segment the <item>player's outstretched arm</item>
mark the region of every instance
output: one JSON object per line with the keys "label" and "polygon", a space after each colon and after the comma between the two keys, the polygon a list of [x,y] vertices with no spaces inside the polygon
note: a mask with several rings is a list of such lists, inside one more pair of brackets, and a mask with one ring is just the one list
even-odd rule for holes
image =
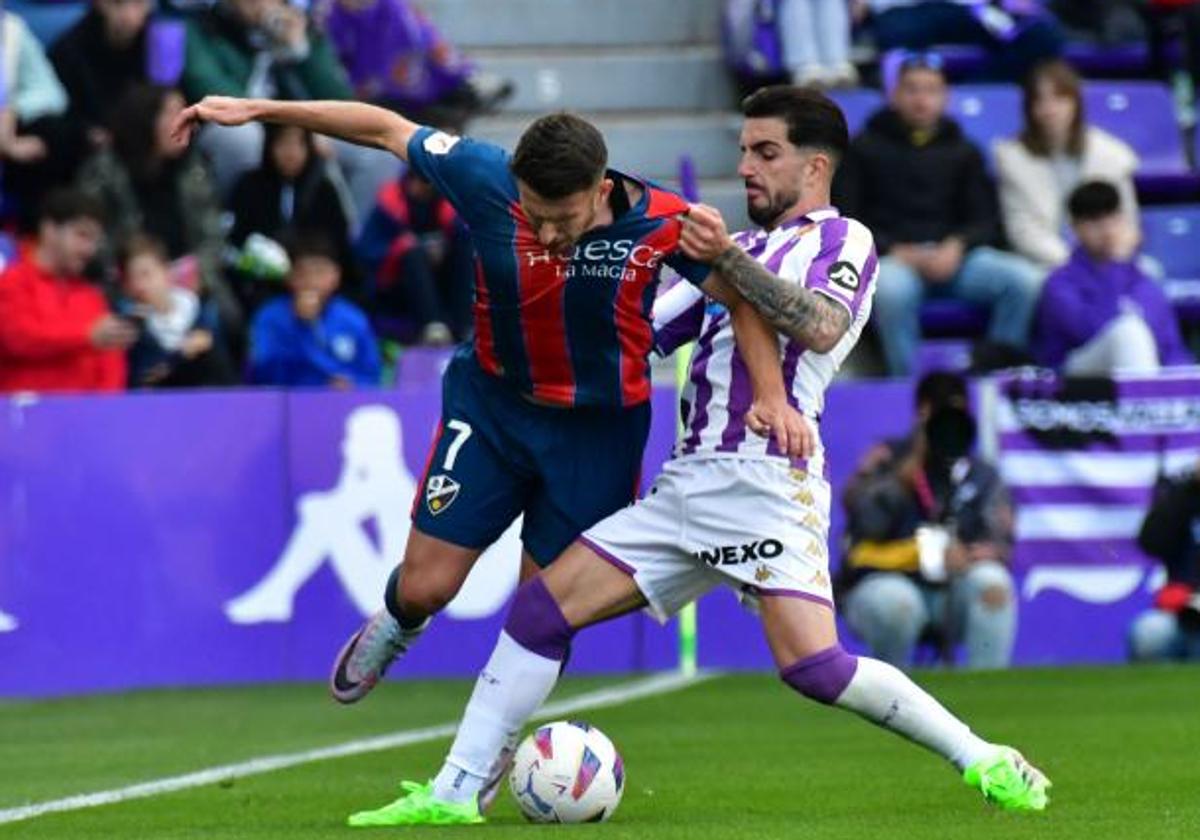
{"label": "player's outstretched arm", "polygon": [[835,346],[850,326],[850,314],[845,308],[823,294],[809,290],[799,284],[782,279],[740,249],[732,240],[718,211],[704,205],[693,205],[685,219],[680,240],[685,254],[693,259],[711,264],[721,280],[738,293],[776,330],[818,352],[827,352]]}
{"label": "player's outstretched arm", "polygon": [[189,142],[194,131],[205,122],[228,126],[242,125],[254,121],[298,126],[320,134],[330,135],[361,145],[387,149],[406,161],[408,141],[420,126],[392,111],[363,103],[347,101],[286,101],[210,96],[182,111],[172,127],[172,136],[179,142]]}

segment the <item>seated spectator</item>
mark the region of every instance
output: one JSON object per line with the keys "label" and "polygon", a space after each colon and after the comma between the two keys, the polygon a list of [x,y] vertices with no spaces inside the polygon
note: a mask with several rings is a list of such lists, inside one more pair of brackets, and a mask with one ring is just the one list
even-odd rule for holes
{"label": "seated spectator", "polygon": [[[256,237],[252,248],[263,248],[265,239],[277,244],[291,240],[299,230],[320,230],[329,237],[337,250],[343,278],[354,278],[355,272],[349,238],[349,224],[341,194],[329,176],[325,160],[318,154],[312,133],[293,126],[267,125],[261,167],[242,176],[235,187],[229,208],[234,219],[228,242],[244,256],[250,237]],[[251,259],[238,259],[232,272],[234,290],[248,314],[279,290],[274,266]]]}
{"label": "seated spectator", "polygon": [[0,54],[3,58],[3,71],[0,75],[0,159],[3,163],[3,187],[7,196],[16,202],[17,215],[25,228],[32,231],[43,195],[53,188],[68,185],[86,151],[86,142],[82,132],[67,117],[68,97],[42,47],[19,15],[0,9]]}
{"label": "seated spectator", "polygon": [[185,105],[179,92],[159,86],[140,85],[129,89],[112,113],[112,145],[97,152],[84,164],[79,175],[79,188],[101,201],[107,214],[109,247],[102,250],[101,258],[110,276],[115,276],[117,259],[114,245],[144,231],[163,243],[171,260],[194,260],[200,292],[214,296],[228,329],[241,330],[240,310],[228,291],[222,272],[223,238],[220,204],[204,162],[185,145],[172,140],[169,132],[172,121]]}
{"label": "seated spectator", "polygon": [[1015,587],[1007,566],[1013,539],[1013,510],[997,470],[972,452],[976,424],[967,409],[966,383],[960,376],[937,372],[923,378],[917,385],[917,424],[909,438],[884,443],[867,453],[844,492],[849,548],[840,576],[841,601],[848,624],[878,658],[901,667],[911,663],[915,647],[923,637],[938,640],[947,659],[958,642],[964,643],[968,668],[999,668],[1009,665],[1016,627]]}
{"label": "seated spectator", "polygon": [[174,284],[166,251],[161,242],[144,235],[135,235],[122,247],[122,267],[123,313],[140,325],[139,338],[128,354],[130,384],[135,387],[161,387],[230,386],[237,382],[229,357],[221,343],[219,321],[215,304],[203,300],[193,290]]}
{"label": "seated spectator", "polygon": [[1138,208],[1133,178],[1139,162],[1135,152],[1125,142],[1086,122],[1081,82],[1075,71],[1063,61],[1056,60],[1038,66],[1024,81],[1024,127],[1019,137],[996,142],[994,155],[1004,226],[1014,251],[1047,268],[1063,264],[1070,255],[1067,233],[1066,202],[1071,192],[1084,181],[1103,180],[1115,184],[1120,189],[1123,211],[1135,221]]}
{"label": "seated spectator", "polygon": [[1033,343],[1034,357],[1044,366],[1063,370],[1067,375],[1109,375],[1118,371],[1155,372],[1162,365],[1194,363],[1183,342],[1175,313],[1161,286],[1142,271],[1134,257],[1138,235],[1121,209],[1118,189],[1105,182],[1089,182],[1077,188],[1070,196],[1069,209],[1078,243],[1070,261],[1050,275],[1042,292],[1036,316]]}
{"label": "seated spectator", "polygon": [[356,97],[393,109],[418,122],[462,129],[469,117],[489,110],[512,94],[511,82],[478,71],[447,42],[428,18],[407,0],[332,0],[324,5],[324,26],[350,78]]}
{"label": "seated spectator", "polygon": [[253,381],[259,384],[282,386],[329,386],[342,389],[380,384],[381,363],[376,340],[366,316],[361,310],[336,294],[340,278],[336,250],[326,238],[315,232],[305,232],[290,250],[289,295],[281,296],[263,306],[254,317],[251,332],[251,368]]}
{"label": "seated spectator", "polygon": [[152,0],[93,0],[89,12],[54,43],[48,54],[69,96],[71,117],[82,126],[95,146],[107,142],[112,108],[131,86],[149,82],[147,71],[147,40],[148,22],[153,6]]}
{"label": "seated spectator", "polygon": [[976,0],[972,2],[957,0],[869,0],[873,15],[873,31],[880,50],[902,49],[920,50],[943,44],[970,44],[987,48],[992,58],[985,77],[997,80],[1020,81],[1036,63],[1061,53],[1062,35],[1053,19],[1043,13],[1039,5],[1029,0]]}
{"label": "seated spectator", "polygon": [[[309,20],[303,11],[283,0],[218,0],[211,9],[189,21],[183,88],[191,101],[210,95],[271,98],[292,100],[325,99],[350,99],[353,94],[346,75],[328,39]],[[255,122],[238,127],[208,125],[197,140],[211,162],[221,196],[228,196],[240,175],[258,166],[262,158],[263,126]],[[356,213],[365,211],[384,182],[393,175],[396,165],[391,153],[334,140],[338,161],[345,173]]]}
{"label": "seated spectator", "polygon": [[993,344],[1020,347],[1026,341],[1032,312],[1044,273],[1025,259],[988,246],[997,236],[997,213],[981,153],[953,120],[945,116],[948,92],[938,57],[919,53],[902,61],[889,106],[874,115],[854,141],[834,185],[842,213],[860,219],[872,230],[881,259],[873,319],[890,375],[903,376],[912,373],[920,335],[919,312],[922,301],[929,296],[956,298],[991,308],[991,321],[987,336]]}
{"label": "seated spectator", "polygon": [[376,311],[384,314],[405,317],[417,324],[422,344],[442,344],[465,339],[471,328],[474,269],[474,253],[466,230],[448,201],[436,191],[435,187],[411,169],[383,188],[357,242],[358,256],[367,270]]}
{"label": "seated spectator", "polygon": [[1160,661],[1176,659],[1200,660],[1200,464],[1191,472],[1175,478],[1161,480],[1138,537],[1139,546],[1145,553],[1162,561],[1165,566],[1167,582],[1156,594],[1153,607],[1137,617],[1130,628],[1129,641],[1131,658],[1136,661]]}
{"label": "seated spectator", "polygon": [[832,87],[854,86],[858,80],[858,73],[850,58],[851,23],[848,0],[782,0],[779,11],[779,32],[785,61],[794,84],[805,86]]}
{"label": "seated spectator", "polygon": [[37,240],[31,250],[0,275],[0,392],[33,391],[114,391],[123,389],[127,378],[124,351],[135,342],[138,332],[132,323],[111,313],[102,291],[84,277],[84,271],[96,253],[103,234],[102,207],[92,199],[77,192],[59,189],[48,194],[40,211]]}

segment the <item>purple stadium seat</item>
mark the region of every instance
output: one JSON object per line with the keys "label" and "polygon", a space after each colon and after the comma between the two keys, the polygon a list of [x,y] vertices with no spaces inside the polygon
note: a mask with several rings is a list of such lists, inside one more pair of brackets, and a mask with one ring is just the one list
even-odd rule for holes
{"label": "purple stadium seat", "polygon": [[850,134],[853,136],[857,134],[871,115],[884,106],[885,100],[882,93],[874,89],[868,88],[854,88],[829,91],[829,96],[842,110],[845,116]]}
{"label": "purple stadium seat", "polygon": [[942,337],[953,336],[958,337],[982,335],[988,323],[988,313],[986,309],[964,301],[945,298],[934,298],[925,301],[921,306],[920,317],[923,336],[932,337]]}
{"label": "purple stadium seat", "polygon": [[992,145],[995,140],[1015,136],[1020,130],[1022,122],[1020,89],[1012,85],[957,85],[952,88],[948,109],[949,115],[957,121],[969,138],[979,146],[990,168],[992,153]]}
{"label": "purple stadium seat", "polygon": [[1150,61],[1149,48],[1145,42],[1135,42],[1120,44],[1104,44],[1079,41],[1070,41],[1064,45],[1064,58],[1077,68],[1081,74],[1089,78],[1126,78],[1142,76],[1148,74]]}
{"label": "purple stadium seat", "polygon": [[1190,322],[1200,321],[1200,250],[1197,246],[1197,239],[1200,235],[1200,205],[1146,208],[1142,212],[1144,239],[1143,248],[1145,253],[1157,259],[1166,272],[1165,288],[1180,316]]}
{"label": "purple stadium seat", "polygon": [[923,340],[918,348],[915,375],[922,376],[930,372],[945,371],[962,373],[971,367],[971,342],[954,339],[941,339],[939,340]]}

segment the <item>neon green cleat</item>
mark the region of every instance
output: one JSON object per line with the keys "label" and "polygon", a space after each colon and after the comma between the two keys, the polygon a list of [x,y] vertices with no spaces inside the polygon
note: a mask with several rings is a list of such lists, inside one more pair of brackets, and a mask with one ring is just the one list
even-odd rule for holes
{"label": "neon green cleat", "polygon": [[348,825],[356,827],[419,825],[451,825],[476,824],[485,822],[478,805],[477,798],[465,803],[453,803],[435,799],[432,794],[432,781],[424,784],[404,780],[400,785],[406,794],[393,802],[378,809],[354,813],[347,820]]}
{"label": "neon green cleat", "polygon": [[1043,811],[1049,802],[1047,791],[1052,785],[1045,775],[1030,763],[1017,751],[1010,747],[1000,747],[996,753],[967,767],[963,774],[964,783],[981,791],[987,801],[1007,810],[1030,811]]}

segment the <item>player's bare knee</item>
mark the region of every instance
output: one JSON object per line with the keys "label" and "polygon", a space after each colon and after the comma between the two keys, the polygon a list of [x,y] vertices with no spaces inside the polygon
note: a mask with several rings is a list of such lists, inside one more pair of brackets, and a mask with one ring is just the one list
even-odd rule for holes
{"label": "player's bare knee", "polygon": [[804,696],[826,705],[833,705],[846,689],[857,670],[858,658],[847,653],[838,643],[828,648],[798,661],[779,672],[782,680]]}

